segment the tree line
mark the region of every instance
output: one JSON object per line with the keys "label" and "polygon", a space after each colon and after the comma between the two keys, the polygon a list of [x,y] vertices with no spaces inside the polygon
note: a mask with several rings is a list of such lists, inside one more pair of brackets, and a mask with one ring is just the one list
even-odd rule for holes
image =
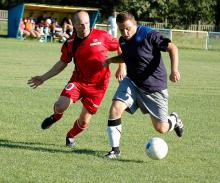
{"label": "tree line", "polygon": [[220,26],[220,0],[86,0],[49,0],[0,0],[0,9],[7,9],[11,6],[15,5],[19,3],[36,3],[54,5],[77,6],[89,7],[93,7],[100,8],[101,16],[102,14],[100,21],[102,21],[108,17],[114,9],[117,11],[121,11],[126,10],[132,12],[139,21],[158,22],[163,22],[167,21],[171,27],[177,27],[179,26],[186,27],[191,24],[196,24],[199,22],[203,24],[215,24],[216,26]]}

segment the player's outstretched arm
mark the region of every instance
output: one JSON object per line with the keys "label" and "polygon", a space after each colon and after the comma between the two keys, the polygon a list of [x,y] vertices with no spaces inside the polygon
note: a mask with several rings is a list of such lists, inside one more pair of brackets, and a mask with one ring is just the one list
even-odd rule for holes
{"label": "player's outstretched arm", "polygon": [[27,84],[31,87],[35,89],[36,88],[40,85],[43,84],[44,81],[43,80],[41,76],[33,76],[35,77],[30,77],[32,78],[28,80]]}
{"label": "player's outstretched arm", "polygon": [[119,55],[117,56],[111,57],[105,60],[105,62],[103,64],[104,67],[106,67],[110,65],[112,63],[124,63],[123,59],[122,59],[121,55]]}
{"label": "player's outstretched arm", "polygon": [[45,81],[58,74],[67,66],[67,63],[61,62],[63,61],[58,61],[49,71],[44,74],[40,76],[35,76],[28,80],[27,84],[31,87],[35,89],[36,88],[40,85],[42,85],[44,82]]}
{"label": "player's outstretched arm", "polygon": [[176,81],[180,80],[180,74],[178,68],[179,61],[178,54],[178,49],[175,44],[171,43],[169,43],[168,46],[167,50],[169,53],[170,58],[171,62],[171,73],[169,77],[172,82],[178,82]]}

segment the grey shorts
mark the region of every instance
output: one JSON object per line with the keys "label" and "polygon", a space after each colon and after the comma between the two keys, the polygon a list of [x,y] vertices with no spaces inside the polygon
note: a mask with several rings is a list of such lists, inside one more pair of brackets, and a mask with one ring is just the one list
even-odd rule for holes
{"label": "grey shorts", "polygon": [[143,114],[144,114],[148,113],[158,119],[162,122],[167,122],[168,120],[168,93],[167,89],[151,93],[149,93],[139,88],[127,77],[122,81],[121,81],[119,86],[113,98],[113,100],[119,100],[123,102],[127,105],[127,107],[126,111],[132,114],[133,114],[139,107]]}

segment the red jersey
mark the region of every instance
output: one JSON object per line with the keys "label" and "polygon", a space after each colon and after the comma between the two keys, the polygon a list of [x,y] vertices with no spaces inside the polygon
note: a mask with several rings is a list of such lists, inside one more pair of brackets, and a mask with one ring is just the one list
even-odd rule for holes
{"label": "red jersey", "polygon": [[92,29],[90,35],[84,39],[77,38],[75,33],[66,41],[62,47],[61,51],[62,53],[60,59],[62,62],[69,63],[74,59],[75,67],[70,82],[79,81],[87,83],[93,83],[102,84],[108,82],[110,76],[110,72],[109,67],[103,67],[103,62],[107,59],[108,55],[108,51],[116,51],[119,49],[119,45],[118,40],[114,38],[105,31],[101,30]]}

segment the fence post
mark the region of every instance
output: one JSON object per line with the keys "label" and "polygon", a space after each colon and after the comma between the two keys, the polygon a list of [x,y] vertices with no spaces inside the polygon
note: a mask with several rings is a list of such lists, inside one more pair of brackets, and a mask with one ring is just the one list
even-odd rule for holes
{"label": "fence post", "polygon": [[208,50],[209,37],[209,32],[207,32],[206,37],[206,41],[205,50]]}
{"label": "fence post", "polygon": [[201,28],[201,21],[199,19],[198,24],[198,31],[202,31]]}
{"label": "fence post", "polygon": [[166,29],[168,25],[168,21],[166,17],[165,19],[165,27]]}

